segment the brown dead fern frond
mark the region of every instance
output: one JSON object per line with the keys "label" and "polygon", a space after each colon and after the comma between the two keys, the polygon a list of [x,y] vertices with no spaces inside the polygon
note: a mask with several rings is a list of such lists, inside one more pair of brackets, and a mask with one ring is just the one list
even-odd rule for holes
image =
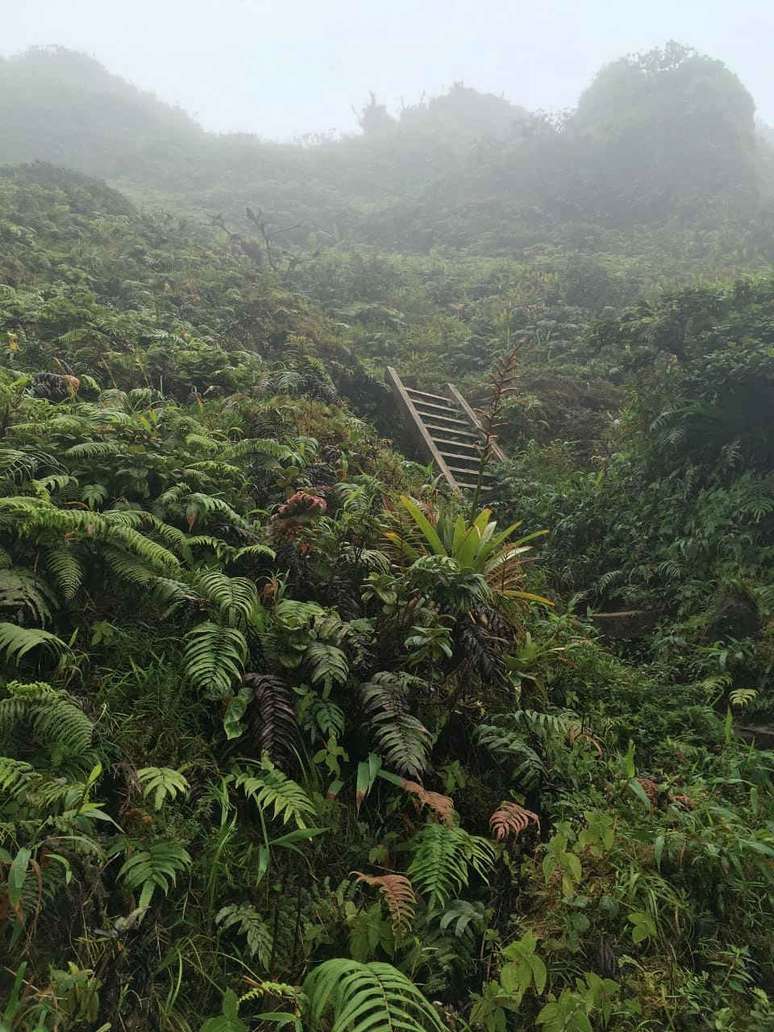
{"label": "brown dead fern frond", "polygon": [[538,815],[514,802],[505,800],[495,812],[491,815],[489,823],[495,838],[499,841],[505,841],[512,836],[516,837],[532,823],[539,829],[540,823]]}
{"label": "brown dead fern frond", "polygon": [[356,871],[352,871],[357,880],[378,889],[386,902],[394,933],[399,935],[409,930],[414,920],[417,897],[410,881],[405,875],[391,874],[376,876],[369,875]]}
{"label": "brown dead fern frond", "polygon": [[418,810],[427,805],[440,822],[450,826],[454,823],[455,811],[453,800],[448,796],[427,790],[419,783],[403,779],[400,786],[414,797]]}

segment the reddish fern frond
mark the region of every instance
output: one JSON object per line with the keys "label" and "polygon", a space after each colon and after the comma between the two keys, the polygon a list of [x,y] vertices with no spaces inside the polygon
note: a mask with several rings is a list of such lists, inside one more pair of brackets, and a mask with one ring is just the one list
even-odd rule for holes
{"label": "reddish fern frond", "polygon": [[272,761],[282,769],[287,769],[293,762],[296,752],[298,729],[291,691],[281,678],[269,674],[249,673],[244,676],[244,683],[253,689],[253,697],[249,711],[249,723],[259,755],[267,753]]}
{"label": "reddish fern frond", "polygon": [[484,455],[489,456],[492,444],[503,419],[504,408],[508,400],[516,391],[516,385],[519,351],[519,345],[512,348],[495,363],[489,378],[489,400],[486,408],[481,414],[481,421],[485,434]]}
{"label": "reddish fern frond", "polygon": [[356,871],[352,871],[358,881],[366,883],[370,886],[378,888],[387,905],[394,932],[398,935],[410,929],[414,919],[417,898],[411,883],[409,879],[403,875],[395,874],[390,874],[379,876],[372,876]]}
{"label": "reddish fern frond", "polygon": [[403,789],[415,797],[416,805],[420,809],[424,806],[428,806],[438,819],[443,823],[449,826],[453,826],[455,813],[453,800],[445,795],[427,790],[419,783],[403,779],[400,784]]}
{"label": "reddish fern frond", "polygon": [[491,815],[489,823],[495,838],[499,841],[505,841],[511,836],[517,836],[528,827],[530,823],[534,823],[538,828],[540,824],[538,815],[512,801],[504,801],[496,811]]}

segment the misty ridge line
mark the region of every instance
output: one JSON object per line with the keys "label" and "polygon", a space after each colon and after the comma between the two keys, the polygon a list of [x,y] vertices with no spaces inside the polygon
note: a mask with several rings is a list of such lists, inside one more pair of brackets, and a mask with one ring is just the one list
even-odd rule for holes
{"label": "misty ridge line", "polygon": [[674,42],[646,53],[626,56],[603,67],[570,111],[557,115],[531,112],[499,96],[457,83],[446,93],[405,107],[395,117],[372,92],[359,114],[360,133],[293,144],[270,142],[251,134],[218,134],[205,131],[181,109],[173,108],[110,73],[94,59],[60,47],[35,49],[0,63],[0,160],[9,163],[42,160],[105,179],[143,204],[154,200],[167,208],[219,214],[245,229],[247,208],[271,212],[282,238],[295,243],[317,236],[317,244],[350,239],[392,250],[424,251],[436,247],[513,254],[573,232],[577,243],[595,234],[581,225],[625,225],[675,217],[690,220],[710,217],[711,209],[730,205],[750,218],[774,192],[774,164],[766,135],[756,127],[754,101],[737,76],[721,62]]}
{"label": "misty ridge line", "polygon": [[[131,78],[113,73],[107,64],[84,51],[55,44],[34,46],[0,57],[0,70],[5,65],[9,72],[42,72],[44,67],[59,72],[59,83],[66,92],[75,86],[75,71],[82,74],[81,87],[93,87],[105,96],[133,96],[149,105],[164,109],[192,131],[213,139],[247,139],[266,144],[288,147],[341,142],[358,138],[363,132],[377,128],[411,126],[411,121],[456,91],[468,90],[511,114],[514,128],[533,118],[558,126],[568,126],[586,90],[582,90],[575,106],[554,109],[539,107],[530,109],[500,92],[481,91],[461,78],[436,94],[423,89],[414,103],[406,102],[402,96],[398,108],[391,112],[372,89],[360,112],[352,106],[360,131],[335,128],[297,133],[290,137],[276,137],[254,130],[233,130],[223,131],[206,128],[184,104],[167,100],[156,91],[145,88]],[[670,39],[664,46],[648,53],[689,53],[698,57],[698,52],[688,46]],[[602,66],[589,85],[618,63],[638,59],[640,55],[629,53]],[[720,59],[704,57],[703,59],[722,66]],[[483,123],[481,129],[493,128]]]}

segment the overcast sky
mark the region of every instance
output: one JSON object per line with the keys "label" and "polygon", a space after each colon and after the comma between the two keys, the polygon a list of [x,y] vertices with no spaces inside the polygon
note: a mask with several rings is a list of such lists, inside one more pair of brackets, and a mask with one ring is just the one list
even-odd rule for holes
{"label": "overcast sky", "polygon": [[333,0],[0,0],[1,53],[12,54],[33,45],[58,44],[88,52],[116,73],[186,109],[208,129],[249,131],[284,139],[310,132],[351,129],[355,125],[352,106],[361,107],[371,89],[392,108],[442,90],[457,79],[531,108],[569,108],[600,65],[624,53],[676,39],[726,61],[750,89],[763,119],[774,123],[774,0]]}

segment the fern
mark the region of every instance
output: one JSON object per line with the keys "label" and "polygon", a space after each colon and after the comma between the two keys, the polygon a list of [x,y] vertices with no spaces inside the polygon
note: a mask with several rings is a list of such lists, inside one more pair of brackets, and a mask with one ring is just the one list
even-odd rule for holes
{"label": "fern", "polygon": [[[4,756],[0,756],[0,798],[14,799],[23,794],[35,772],[31,764]],[[2,718],[0,710],[0,720]]]}
{"label": "fern", "polygon": [[301,705],[301,711],[303,715],[303,727],[309,731],[313,742],[317,742],[321,739],[326,740],[332,736],[338,739],[342,735],[345,725],[345,714],[341,707],[332,701],[320,699],[309,693],[304,699]]}
{"label": "fern", "polygon": [[50,493],[60,493],[65,491],[69,488],[73,488],[77,487],[79,482],[77,478],[68,474],[50,474],[47,476],[39,479],[35,479],[30,482],[31,487],[37,495],[50,501]]}
{"label": "fern", "polygon": [[250,673],[245,675],[244,682],[252,691],[252,703],[250,708],[249,723],[254,735],[259,754],[266,754],[274,764],[287,767],[298,749],[298,735],[295,711],[290,690],[281,678],[266,674]]}
{"label": "fern", "polygon": [[54,634],[38,628],[25,628],[6,622],[0,622],[0,651],[3,655],[6,662],[13,666],[18,667],[23,659],[35,650],[41,649],[56,658],[69,651],[68,646]]}
{"label": "fern", "polygon": [[408,849],[413,855],[407,874],[422,894],[428,897],[431,908],[440,909],[468,883],[472,867],[484,880],[494,861],[494,853],[492,845],[481,837],[471,835],[461,828],[434,823],[426,826],[408,843]]}
{"label": "fern", "polygon": [[185,444],[192,449],[199,449],[209,452],[215,452],[222,448],[222,441],[213,438],[200,433],[188,433],[185,438]]}
{"label": "fern", "polygon": [[539,830],[540,824],[538,816],[533,812],[512,801],[503,801],[495,812],[490,816],[489,823],[495,838],[499,841],[504,841],[512,836],[516,837],[533,822]]}
{"label": "fern", "polygon": [[414,796],[418,810],[426,805],[440,821],[450,826],[454,824],[456,812],[454,806],[453,800],[448,796],[428,790],[418,783],[406,780],[401,780],[400,785],[406,792]]}
{"label": "fern", "polygon": [[80,494],[82,500],[87,504],[90,509],[96,509],[102,506],[102,504],[107,498],[109,494],[108,490],[103,484],[97,483],[85,484],[81,487]]}
{"label": "fern", "polygon": [[[62,467],[51,454],[36,450],[22,450],[11,448],[1,448],[0,453],[0,473],[6,484],[20,485],[33,479],[36,473],[43,469],[61,471]],[[13,430],[18,432],[19,424]]]}
{"label": "fern", "polygon": [[410,881],[406,876],[395,874],[390,874],[378,876],[371,876],[355,871],[356,880],[378,889],[386,902],[394,932],[399,936],[406,933],[410,928],[414,920],[417,898]]}
{"label": "fern", "polygon": [[175,884],[177,874],[192,864],[191,855],[179,843],[170,841],[159,841],[130,855],[118,872],[119,879],[123,881],[130,892],[140,891],[138,905],[142,910],[148,907],[157,889],[166,895],[171,885]]}
{"label": "fern", "polygon": [[240,679],[247,652],[247,644],[242,632],[238,628],[226,627],[210,622],[204,622],[191,630],[186,636],[184,650],[184,660],[186,676],[191,683],[208,698],[215,700],[224,698],[229,694],[232,684]]}
{"label": "fern", "polygon": [[371,680],[361,687],[361,697],[378,750],[388,762],[404,775],[416,778],[427,768],[429,752],[432,740],[429,732],[417,718],[407,712],[406,695],[409,684],[424,683],[409,675],[383,672],[374,675]]}
{"label": "fern", "polygon": [[14,681],[6,686],[7,697],[0,700],[0,742],[12,745],[25,738],[20,733],[19,724],[26,721],[39,741],[49,751],[53,764],[57,765],[66,759],[84,757],[84,763],[91,761],[90,750],[94,729],[93,723],[83,711],[66,693],[43,682],[23,683]]}
{"label": "fern", "polygon": [[105,547],[102,551],[103,557],[111,570],[119,580],[143,587],[149,586],[157,580],[157,573],[155,569],[135,556],[110,547]]}
{"label": "fern", "polygon": [[243,440],[231,445],[225,453],[228,459],[251,457],[264,457],[283,463],[288,463],[294,465],[300,465],[300,458],[297,452],[289,446],[267,438],[254,438]]}
{"label": "fern", "polygon": [[525,740],[522,731],[506,725],[514,722],[505,717],[497,719],[497,724],[481,724],[474,733],[474,741],[485,748],[499,763],[511,763],[514,778],[525,788],[531,788],[537,785],[545,775],[545,766],[540,756]]}
{"label": "fern", "polygon": [[[136,530],[134,524],[140,525],[153,517],[148,514],[120,511],[101,513],[79,510],[61,509],[45,499],[26,497],[0,497],[0,522],[12,524],[21,537],[51,545],[82,538],[112,546],[129,553],[141,561],[156,568],[158,573],[179,568],[179,560],[171,551]],[[164,532],[180,535],[173,527]],[[156,530],[166,526],[157,521]]]}
{"label": "fern", "polygon": [[349,668],[346,656],[342,650],[333,645],[318,641],[312,641],[306,651],[306,660],[310,667],[310,675],[313,683],[322,683],[326,692],[330,692],[333,686],[345,684],[349,675]]}
{"label": "fern", "polygon": [[[117,525],[137,530],[152,531],[171,549],[176,549],[182,556],[189,557],[189,536],[178,528],[166,523],[151,513],[141,510],[111,510],[103,514],[107,522],[112,525]],[[160,558],[161,564],[174,565],[177,561],[173,558],[171,563],[165,558]]]}
{"label": "fern", "polygon": [[209,570],[196,577],[196,588],[207,600],[219,610],[222,617],[232,626],[243,626],[250,621],[258,604],[256,588],[253,582],[241,577],[230,577],[218,570]]}
{"label": "fern", "polygon": [[29,571],[17,567],[13,569],[0,569],[0,608],[14,611],[14,615],[22,620],[24,614],[41,625],[47,623],[51,617],[50,604],[56,605],[56,599],[46,583]]}
{"label": "fern", "polygon": [[65,450],[64,455],[68,458],[84,458],[89,459],[111,457],[122,455],[125,453],[125,447],[116,442],[100,441],[87,441],[76,444]]}
{"label": "fern", "polygon": [[186,518],[190,531],[198,524],[206,522],[212,515],[219,515],[225,517],[232,526],[239,527],[244,527],[246,522],[226,501],[219,497],[197,492],[189,494],[186,500]]}
{"label": "fern", "polygon": [[172,768],[164,767],[148,767],[137,770],[137,777],[141,785],[144,799],[153,794],[153,801],[154,809],[158,811],[167,800],[173,801],[179,793],[183,795],[188,791],[189,785],[185,777],[178,771]]}
{"label": "fern", "polygon": [[230,904],[223,907],[217,914],[215,918],[216,924],[224,930],[234,929],[246,939],[247,947],[251,957],[257,957],[264,970],[269,970],[271,961],[273,945],[273,938],[270,930],[259,913],[250,904]]}
{"label": "fern", "polygon": [[67,543],[63,545],[46,549],[44,554],[46,565],[61,596],[68,601],[74,599],[83,581],[84,571],[80,561],[71,547]]}
{"label": "fern", "polygon": [[732,690],[729,694],[729,701],[733,706],[744,707],[750,704],[758,695],[757,689],[749,688],[739,688]]}
{"label": "fern", "polygon": [[276,552],[266,544],[253,544],[238,549],[234,552],[232,557],[234,562],[244,558],[251,558],[264,557],[271,560],[276,559]]}
{"label": "fern", "polygon": [[272,818],[281,818],[284,825],[292,821],[298,829],[307,828],[306,821],[314,815],[315,809],[306,792],[295,782],[274,766],[269,759],[264,758],[260,764],[252,766],[249,771],[245,770],[239,771],[234,775],[234,784],[263,811],[272,810]]}
{"label": "fern", "polygon": [[338,958],[326,961],[313,970],[304,981],[303,990],[308,1002],[304,1016],[309,1032],[321,1032],[330,1028],[330,1032],[437,1032],[444,1032],[444,1025],[430,1003],[419,990],[405,975],[389,964],[377,962],[366,964],[349,959]]}

